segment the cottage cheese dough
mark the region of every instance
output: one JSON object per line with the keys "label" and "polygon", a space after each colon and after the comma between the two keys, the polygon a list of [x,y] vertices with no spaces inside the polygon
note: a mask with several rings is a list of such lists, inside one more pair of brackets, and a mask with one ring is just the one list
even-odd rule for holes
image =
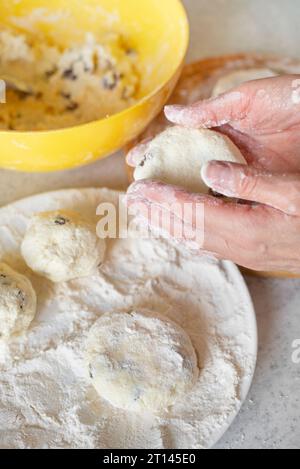
{"label": "cottage cheese dough", "polygon": [[237,87],[246,82],[256,80],[274,77],[278,75],[274,72],[266,68],[262,68],[258,69],[254,69],[242,70],[236,71],[226,75],[219,79],[214,88],[212,95],[214,98],[232,89]]}
{"label": "cottage cheese dough", "polygon": [[35,292],[29,279],[22,275],[16,272],[7,265],[3,263],[0,263],[0,340],[6,340],[13,335],[17,335],[26,331],[29,327],[36,313],[37,304],[37,300]]}
{"label": "cottage cheese dough", "polygon": [[95,224],[82,218],[78,213],[70,211],[55,211],[42,213],[33,217],[29,225],[21,247],[22,254],[27,264],[32,270],[54,282],[61,282],[83,277],[90,275],[103,260],[105,255],[106,245],[105,241],[98,238]]}
{"label": "cottage cheese dough", "polygon": [[183,329],[168,319],[145,311],[141,312],[104,314],[91,329],[87,345],[86,359],[92,381],[98,393],[115,407],[127,410],[141,412],[149,411],[153,413],[166,410],[175,403],[178,398],[182,397],[191,390],[198,377],[198,371],[196,354],[190,339]]}
{"label": "cottage cheese dough", "polygon": [[98,38],[89,32],[83,41],[71,44],[64,49],[55,44],[51,44],[45,39],[41,37],[34,41],[32,37],[13,30],[0,30],[0,77],[10,77],[26,85],[28,92],[13,89],[7,89],[6,104],[0,106],[0,130],[30,131],[59,129],[86,123],[103,118],[124,110],[136,102],[140,81],[138,69],[138,53],[130,47],[123,35],[112,31]]}
{"label": "cottage cheese dough", "polygon": [[169,128],[152,140],[148,146],[144,158],[136,169],[134,175],[134,180],[149,179],[156,179],[168,184],[181,186],[190,191],[195,192],[208,193],[209,189],[206,185],[201,176],[201,169],[208,162],[212,160],[220,160],[246,164],[245,160],[238,148],[233,144],[229,138],[215,131],[203,129],[190,129],[176,126]]}

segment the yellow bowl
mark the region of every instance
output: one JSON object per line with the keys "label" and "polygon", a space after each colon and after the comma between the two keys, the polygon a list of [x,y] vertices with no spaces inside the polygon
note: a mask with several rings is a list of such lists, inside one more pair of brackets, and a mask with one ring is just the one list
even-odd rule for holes
{"label": "yellow bowl", "polygon": [[[140,71],[142,79],[140,95],[137,104],[108,118],[65,129],[33,132],[0,131],[0,167],[31,172],[60,170],[83,165],[104,157],[125,145],[139,134],[159,112],[171,94],[180,75],[189,40],[189,30],[187,17],[180,0],[50,0],[20,0],[16,3],[9,0],[0,0],[0,26],[16,26],[16,19],[27,17],[32,20],[26,23],[26,33],[33,35],[41,33],[56,44],[64,46],[84,38],[86,32],[99,33],[100,28],[104,31],[113,29],[122,32],[129,40],[133,47],[138,50]],[[24,29],[18,20],[18,28]]]}

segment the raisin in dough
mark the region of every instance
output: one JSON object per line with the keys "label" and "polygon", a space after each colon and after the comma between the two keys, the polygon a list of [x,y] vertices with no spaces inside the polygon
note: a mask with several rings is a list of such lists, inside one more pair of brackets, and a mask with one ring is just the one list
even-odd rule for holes
{"label": "raisin in dough", "polygon": [[54,282],[62,282],[91,275],[99,264],[103,261],[105,253],[106,245],[104,240],[98,238],[95,224],[82,218],[78,213],[67,211],[57,211],[38,214],[32,218],[25,235],[21,248],[22,254],[27,264],[32,270]]}
{"label": "raisin in dough", "polygon": [[220,160],[246,164],[245,160],[238,148],[233,144],[229,138],[215,131],[204,129],[191,129],[175,126],[167,129],[152,140],[147,147],[146,154],[134,173],[134,180],[150,179],[159,180],[165,183],[183,187],[187,190],[193,192],[208,193],[209,189],[206,185],[201,176],[201,169],[208,162],[212,160]]}
{"label": "raisin in dough", "polygon": [[87,344],[86,361],[93,384],[100,396],[107,400],[115,407],[137,412],[143,412],[147,411],[152,413],[164,411],[174,404],[176,400],[190,391],[198,378],[198,371],[196,354],[190,339],[183,329],[168,319],[148,312],[141,312],[104,314],[96,323],[90,332]]}
{"label": "raisin in dough", "polygon": [[11,336],[24,333],[29,327],[36,314],[37,304],[37,300],[35,292],[29,279],[15,271],[7,265],[3,263],[0,263],[0,340],[8,340]]}
{"label": "raisin in dough", "polygon": [[275,77],[275,76],[279,75],[269,69],[262,68],[260,69],[254,69],[242,70],[236,71],[226,75],[219,79],[214,88],[212,95],[214,98],[232,89],[237,87],[246,82],[256,80]]}

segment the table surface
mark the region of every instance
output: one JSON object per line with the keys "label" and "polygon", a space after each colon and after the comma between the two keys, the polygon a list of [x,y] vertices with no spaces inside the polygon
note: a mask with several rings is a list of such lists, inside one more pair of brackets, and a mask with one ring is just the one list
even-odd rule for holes
{"label": "table surface", "polygon": [[[254,303],[258,319],[259,335],[259,346],[258,365],[252,388],[247,400],[234,424],[219,443],[216,448],[235,448],[266,449],[300,448],[300,364],[294,364],[292,358],[294,341],[300,338],[300,280],[287,280],[246,278]],[[288,55],[300,56],[300,33],[299,26],[300,4],[299,0],[218,0],[183,0],[191,20],[191,44],[188,56],[189,61],[209,56],[236,52],[251,51],[272,52]],[[82,168],[70,171],[47,174],[26,174],[0,170],[0,206],[29,195],[50,190],[74,187],[105,186],[122,190],[128,184],[122,155],[119,153],[101,162]]]}

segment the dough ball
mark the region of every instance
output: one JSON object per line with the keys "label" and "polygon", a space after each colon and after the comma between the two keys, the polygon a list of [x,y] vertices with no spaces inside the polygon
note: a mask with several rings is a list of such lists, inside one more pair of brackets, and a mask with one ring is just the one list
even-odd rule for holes
{"label": "dough ball", "polygon": [[10,336],[21,334],[27,330],[35,316],[37,307],[37,300],[35,292],[29,279],[22,275],[16,272],[6,264],[0,262],[0,340],[2,339],[7,340]]}
{"label": "dough ball", "polygon": [[165,183],[182,187],[189,191],[194,192],[208,193],[209,189],[206,185],[201,176],[201,169],[208,162],[212,160],[220,160],[246,164],[245,160],[238,148],[233,144],[229,138],[221,134],[211,130],[201,129],[190,129],[177,126],[169,128],[152,140],[148,146],[146,154],[140,164],[136,169],[134,175],[134,180],[149,179],[159,180]]}
{"label": "dough ball", "polygon": [[77,213],[69,211],[53,211],[39,214],[33,217],[26,232],[22,245],[22,254],[27,264],[32,270],[54,282],[62,282],[91,275],[98,265],[103,261],[105,253],[106,245],[105,241],[99,238],[96,233],[96,225],[93,223],[84,219]]}
{"label": "dough ball", "polygon": [[236,71],[226,75],[219,79],[214,88],[212,95],[214,98],[232,89],[237,87],[246,82],[256,80],[275,77],[279,75],[268,69],[262,68],[260,69],[254,69],[242,70]]}
{"label": "dough ball", "polygon": [[103,315],[92,328],[88,339],[86,359],[92,381],[98,393],[115,407],[131,411],[142,412],[149,411],[153,413],[164,411],[174,404],[176,400],[190,391],[197,379],[198,375],[197,358],[190,339],[183,329],[168,319],[146,312],[134,312],[130,313],[116,313]]}

